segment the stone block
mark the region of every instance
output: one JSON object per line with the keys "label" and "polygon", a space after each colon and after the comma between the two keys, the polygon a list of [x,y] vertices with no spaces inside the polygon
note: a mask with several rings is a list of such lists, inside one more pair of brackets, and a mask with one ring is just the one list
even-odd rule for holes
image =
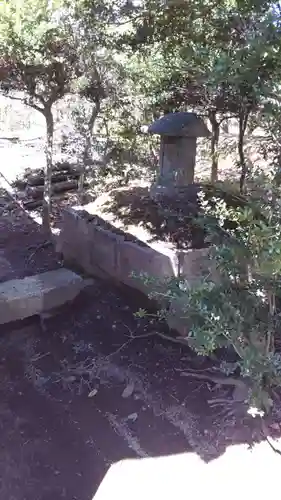
{"label": "stone block", "polygon": [[70,209],[68,210],[62,210],[63,220],[60,233],[56,237],[56,252],[63,256],[64,262],[70,267],[75,270],[82,271],[89,271],[88,267],[89,267],[90,256],[87,231],[86,223],[78,213]]}
{"label": "stone block", "polygon": [[[134,243],[128,242],[124,242],[124,244],[119,246],[118,271],[118,277],[120,281],[127,285],[137,289],[147,295],[156,290],[162,290],[161,283],[165,278],[170,277],[174,275],[174,269],[170,257],[148,247],[142,247]],[[137,276],[142,274],[145,274],[155,279],[155,282],[150,284],[146,284],[140,279]],[[132,272],[136,275],[132,278]]]}
{"label": "stone block", "polygon": [[[153,292],[160,292],[157,302],[162,307],[168,307],[168,302],[165,296],[166,287],[164,281],[168,278],[181,275],[191,285],[202,278],[205,274],[210,272],[212,264],[208,255],[208,249],[177,251],[160,242],[158,246],[146,246],[130,241],[125,240],[124,236],[117,234],[113,231],[101,228],[90,218],[77,213],[77,211],[67,209],[65,213],[62,229],[59,239],[58,246],[66,259],[70,257],[73,263],[90,274],[96,276],[111,278],[138,290],[147,295]],[[168,322],[169,326],[178,330],[181,335],[187,335],[186,314],[182,315],[182,305],[176,301],[171,306]],[[154,283],[145,284],[142,280],[132,276],[132,272],[137,275],[144,273],[155,279]]]}
{"label": "stone block", "polygon": [[202,280],[202,276],[203,277],[211,272],[210,260],[208,254],[209,250],[205,248],[203,249],[198,249],[183,251],[179,251],[180,270],[180,274],[184,277],[188,277],[192,282],[197,281],[198,279]]}
{"label": "stone block", "polygon": [[97,265],[102,269],[109,273],[114,277],[118,272],[118,247],[123,244],[124,238],[112,232],[99,227],[92,224],[93,225],[89,225],[89,242],[90,260],[90,264],[91,268]]}
{"label": "stone block", "polygon": [[10,322],[26,318],[60,306],[74,299],[87,284],[85,280],[78,275],[67,269],[63,268],[56,270],[47,272],[31,276],[21,279],[10,280],[0,284],[0,324],[4,324]]}

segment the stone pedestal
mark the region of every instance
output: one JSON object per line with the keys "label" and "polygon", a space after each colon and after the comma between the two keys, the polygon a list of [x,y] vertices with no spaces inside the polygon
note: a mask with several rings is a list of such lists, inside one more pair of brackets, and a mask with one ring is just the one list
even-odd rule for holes
{"label": "stone pedestal", "polygon": [[203,121],[193,113],[181,112],[183,113],[172,113],[165,115],[150,126],[148,130],[153,134],[159,134],[161,137],[161,142],[159,164],[159,172],[156,181],[151,187],[151,195],[162,194],[172,194],[177,188],[194,183],[194,176],[196,157],[196,145],[197,137],[206,137],[210,134]]}
{"label": "stone pedestal", "polygon": [[151,187],[151,195],[172,193],[179,187],[194,183],[194,175],[196,155],[196,138],[165,136],[161,138],[160,158],[160,162],[159,174],[155,182]]}

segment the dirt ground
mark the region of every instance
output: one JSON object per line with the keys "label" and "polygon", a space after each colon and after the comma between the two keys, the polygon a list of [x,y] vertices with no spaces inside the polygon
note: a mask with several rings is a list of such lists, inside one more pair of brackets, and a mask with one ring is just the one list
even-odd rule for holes
{"label": "dirt ground", "polygon": [[0,283],[9,279],[20,278],[38,273],[56,269],[61,266],[53,247],[49,245],[43,245],[48,241],[48,237],[40,230],[38,225],[15,203],[4,189],[0,187]]}
{"label": "dirt ground", "polygon": [[[129,290],[114,287],[111,283],[95,280],[94,284],[80,295],[73,304],[65,306],[40,322],[38,317],[1,327],[0,348],[0,500],[91,500],[111,465],[126,458],[162,457],[185,452],[194,453],[207,463],[219,458],[231,444],[247,443],[251,446],[262,438],[258,421],[245,416],[245,408],[237,407],[229,414],[224,404],[211,408],[208,403],[209,398],[228,396],[228,392],[205,382],[181,377],[181,370],[188,369],[200,370],[203,366],[186,348],[166,341],[154,333],[168,334],[165,325],[134,317],[134,312],[144,305],[141,296]],[[61,265],[52,247],[40,248],[35,254],[36,245],[45,241],[45,235],[41,233],[39,227],[10,202],[2,192],[0,227],[1,281],[55,268]],[[279,421],[281,416],[277,412],[274,419]],[[275,420],[273,428],[279,430]]]}

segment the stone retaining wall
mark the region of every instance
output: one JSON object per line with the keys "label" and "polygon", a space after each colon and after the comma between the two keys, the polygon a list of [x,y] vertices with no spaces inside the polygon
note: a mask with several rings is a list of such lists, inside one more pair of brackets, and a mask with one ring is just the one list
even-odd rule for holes
{"label": "stone retaining wall", "polygon": [[[57,251],[63,254],[65,261],[73,264],[91,275],[97,275],[110,278],[136,289],[147,295],[155,289],[155,285],[147,285],[141,280],[131,276],[132,272],[137,275],[144,273],[157,279],[159,283],[158,287],[161,289],[161,281],[168,277],[181,275],[191,283],[201,278],[204,272],[209,269],[210,263],[207,249],[183,251],[178,252],[169,248],[163,243],[163,253],[159,249],[159,243],[156,249],[142,242],[128,241],[127,235],[119,230],[118,233],[105,229],[97,224],[98,218],[88,216],[86,211],[72,208],[64,210],[61,231],[57,241]],[[182,334],[186,334],[186,321],[181,321],[181,309],[179,304],[174,304],[170,312],[171,319],[167,322]],[[165,306],[165,300],[160,300],[158,305]]]}

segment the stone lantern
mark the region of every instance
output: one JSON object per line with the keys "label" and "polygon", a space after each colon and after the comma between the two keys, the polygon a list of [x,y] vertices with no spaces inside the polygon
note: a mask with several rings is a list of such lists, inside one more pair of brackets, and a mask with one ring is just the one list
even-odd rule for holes
{"label": "stone lantern", "polygon": [[152,134],[158,134],[161,136],[160,157],[160,170],[156,181],[151,188],[151,195],[160,194],[172,194],[177,188],[194,183],[194,175],[196,156],[196,147],[197,137],[208,137],[210,133],[203,120],[194,113],[188,112],[177,112],[167,114],[157,120],[149,126],[148,132]]}

